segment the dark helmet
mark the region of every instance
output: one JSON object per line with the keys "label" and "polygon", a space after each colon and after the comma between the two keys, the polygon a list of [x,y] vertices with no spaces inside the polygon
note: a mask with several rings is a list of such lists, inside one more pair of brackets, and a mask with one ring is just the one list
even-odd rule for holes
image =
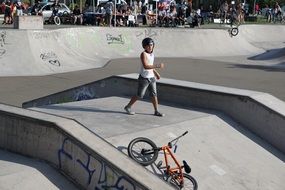
{"label": "dark helmet", "polygon": [[142,44],[143,49],[145,46],[152,44],[154,45],[154,42],[152,38],[146,37],[148,38],[143,39]]}

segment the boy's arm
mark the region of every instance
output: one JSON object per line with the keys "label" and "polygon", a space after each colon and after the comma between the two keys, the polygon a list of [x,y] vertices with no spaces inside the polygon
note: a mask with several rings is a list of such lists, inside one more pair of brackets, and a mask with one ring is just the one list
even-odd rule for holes
{"label": "boy's arm", "polygon": [[160,74],[158,73],[159,72],[154,69],[153,70],[154,74],[157,80],[161,79],[160,78]]}

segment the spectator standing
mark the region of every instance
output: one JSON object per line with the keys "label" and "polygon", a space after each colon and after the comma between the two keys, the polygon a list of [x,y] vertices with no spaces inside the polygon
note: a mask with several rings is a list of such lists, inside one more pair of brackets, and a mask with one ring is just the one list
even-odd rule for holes
{"label": "spectator standing", "polygon": [[138,86],[137,95],[133,96],[130,101],[124,108],[127,113],[131,115],[133,115],[136,113],[131,110],[131,108],[133,105],[139,98],[143,98],[146,92],[146,90],[149,90],[149,92],[154,109],[154,115],[161,117],[165,115],[161,113],[158,110],[158,101],[157,97],[156,80],[160,80],[160,76],[159,73],[154,69],[159,68],[164,68],[164,64],[162,63],[158,64],[154,64],[154,56],[153,51],[154,47],[154,43],[153,39],[149,38],[145,38],[142,42],[142,45],[144,49],[140,56],[141,61],[139,78],[138,79]]}
{"label": "spectator standing", "polygon": [[257,14],[257,16],[260,12],[260,8],[258,3],[256,3],[255,6],[255,14]]}
{"label": "spectator standing", "polygon": [[4,0],[1,4],[1,8],[0,6],[1,10],[1,13],[4,13],[5,11],[5,2]]}
{"label": "spectator standing", "polygon": [[59,0],[56,0],[51,6],[52,10],[53,14],[52,12],[53,16],[56,16],[57,15],[60,8]]}
{"label": "spectator standing", "polygon": [[171,2],[170,7],[170,15],[169,13],[171,23],[172,25],[172,27],[176,27],[177,23],[177,19],[176,21],[177,17],[177,14],[175,2]]}
{"label": "spectator standing", "polygon": [[21,1],[19,0],[18,0],[16,4],[17,14],[16,12],[17,16],[22,16],[23,14],[24,7]]}
{"label": "spectator standing", "polygon": [[74,8],[73,13],[74,19],[74,23],[75,25],[78,21],[79,18],[80,24],[81,26],[83,23],[83,14],[81,13],[79,8],[77,4]]}
{"label": "spectator standing", "polygon": [[267,21],[268,22],[272,22],[273,15],[272,10],[266,3],[266,16],[265,14]]}
{"label": "spectator standing", "polygon": [[274,8],[273,20],[276,21],[279,15],[280,17],[282,14],[282,10],[279,4],[277,3],[279,2],[276,2]]}
{"label": "spectator standing", "polygon": [[17,6],[16,8],[17,2],[13,2],[15,3],[12,3],[11,8],[12,13],[11,11],[12,23],[14,20],[15,16],[17,16]]}
{"label": "spectator standing", "polygon": [[110,0],[106,3],[105,8],[105,12],[106,10],[105,15],[105,19],[107,26],[111,27],[112,23],[112,19],[113,15],[114,5],[112,1],[113,0]]}
{"label": "spectator standing", "polygon": [[242,24],[243,22],[244,24],[244,14],[245,14],[242,3],[238,3],[237,6],[237,17],[238,23]]}
{"label": "spectator standing", "polygon": [[147,19],[148,5],[146,2],[145,5],[144,3],[141,10],[141,14],[144,15],[143,18],[143,25],[146,25],[147,23]]}
{"label": "spectator standing", "polygon": [[12,22],[12,11],[11,4],[10,0],[7,0],[5,4],[4,19],[4,23],[2,24],[11,24]]}
{"label": "spectator standing", "polygon": [[39,7],[39,0],[36,0],[34,6],[32,7],[31,14],[34,15],[38,15]]}
{"label": "spectator standing", "polygon": [[227,14],[228,14],[229,6],[227,2],[228,1],[223,1],[225,2],[221,5],[220,9],[221,15],[221,22],[224,23],[226,22]]}

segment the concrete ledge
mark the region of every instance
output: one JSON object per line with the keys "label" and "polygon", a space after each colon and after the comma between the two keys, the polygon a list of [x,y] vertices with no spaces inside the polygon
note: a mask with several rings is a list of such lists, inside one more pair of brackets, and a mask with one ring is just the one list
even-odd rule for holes
{"label": "concrete ledge", "polygon": [[14,22],[14,29],[43,29],[43,17],[41,16],[16,16]]}
{"label": "concrete ledge", "polygon": [[[169,79],[161,79],[158,84],[159,96],[159,100],[184,106],[211,109],[223,112],[231,117],[236,121],[240,123],[258,136],[266,141],[285,154],[285,103],[278,99],[268,94],[260,92],[223,87],[189,82]],[[131,74],[129,75],[115,76],[91,83],[42,98],[24,103],[22,107],[31,107],[51,104],[75,101],[112,96],[133,96],[136,92],[137,78],[138,74]]]}
{"label": "concrete ledge", "polygon": [[46,161],[57,168],[82,189],[109,189],[108,187],[116,189],[173,189],[162,180],[154,176],[149,172],[141,167],[111,145],[78,123],[73,120],[33,111],[0,104],[0,148],[28,156]]}

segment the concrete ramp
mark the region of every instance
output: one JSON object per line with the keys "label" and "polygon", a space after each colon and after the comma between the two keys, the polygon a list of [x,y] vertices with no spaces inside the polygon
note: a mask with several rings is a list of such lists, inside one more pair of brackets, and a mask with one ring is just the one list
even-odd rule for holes
{"label": "concrete ramp", "polygon": [[270,49],[284,47],[285,45],[285,35],[284,37],[285,30],[285,26],[283,25],[243,25],[241,26],[240,27],[240,35],[244,38],[250,43],[258,47],[265,49]]}
{"label": "concrete ramp", "polygon": [[57,190],[61,189],[74,190],[79,190],[79,188],[77,187],[64,176],[61,174],[54,168],[44,162],[6,151],[0,149],[0,189],[3,190],[9,189],[10,190],[33,190],[40,189]]}
{"label": "concrete ramp", "polygon": [[262,53],[265,51],[251,44],[243,35],[239,35],[235,38],[231,38],[226,30],[216,29],[201,29],[197,30],[187,29],[137,28],[103,28],[97,27],[95,28],[73,28],[53,30],[1,30],[0,51],[0,76],[42,75],[67,72],[86,69],[103,67],[110,60],[120,58],[138,57],[142,50],[141,43],[142,39],[146,37],[152,37],[156,43],[155,55],[159,57],[219,57],[238,56],[253,55]]}
{"label": "concrete ramp", "polygon": [[[192,169],[191,175],[198,181],[199,189],[204,190],[228,189],[241,190],[254,189],[265,190],[269,189],[280,190],[284,189],[283,179],[285,175],[284,156],[266,143],[261,139],[227,116],[221,113],[211,110],[179,107],[168,105],[160,105],[160,110],[167,115],[162,118],[153,116],[152,103],[139,101],[133,107],[137,114],[131,116],[126,114],[123,110],[123,106],[128,102],[129,98],[121,97],[109,97],[103,98],[45,106],[31,109],[75,119],[95,133],[99,135],[112,144],[123,153],[127,154],[127,146],[132,139],[142,136],[151,139],[159,146],[164,144],[188,130],[189,134],[179,140],[176,155],[178,160],[186,160],[190,165]],[[148,170],[160,176],[162,171],[158,170],[155,165],[161,160],[163,160],[163,154],[160,154],[158,159],[155,164],[151,165]]]}

